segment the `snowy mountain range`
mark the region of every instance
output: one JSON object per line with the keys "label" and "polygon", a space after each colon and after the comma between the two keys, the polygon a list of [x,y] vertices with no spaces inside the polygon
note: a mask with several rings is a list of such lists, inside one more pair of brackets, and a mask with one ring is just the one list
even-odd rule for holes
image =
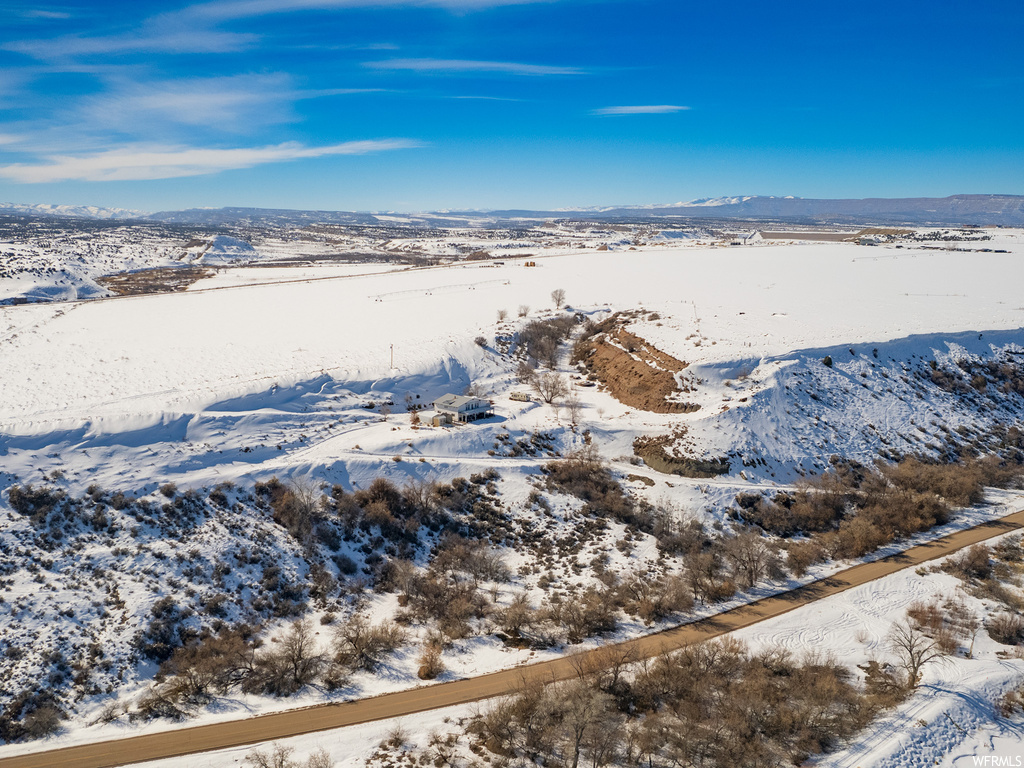
{"label": "snowy mountain range", "polygon": [[[514,219],[601,219],[690,218],[820,224],[875,224],[1013,226],[1024,226],[1024,195],[953,195],[942,198],[921,198],[809,199],[786,196],[737,196],[700,199],[670,204],[635,205],[547,210],[512,209],[422,212],[406,216],[407,223],[431,226],[485,224]],[[133,210],[87,206],[0,203],[0,213],[61,216],[98,219],[141,219],[178,224],[239,225],[379,224],[395,214],[230,207],[216,209],[204,208],[149,213]]]}

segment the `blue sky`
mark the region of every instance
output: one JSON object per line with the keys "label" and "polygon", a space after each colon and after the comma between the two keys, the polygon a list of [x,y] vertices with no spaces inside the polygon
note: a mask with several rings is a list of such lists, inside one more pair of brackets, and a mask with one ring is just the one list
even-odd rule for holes
{"label": "blue sky", "polygon": [[117,206],[150,210],[227,205],[338,210],[418,210],[452,208],[532,208],[672,202],[725,195],[768,194],[808,197],[941,196],[957,193],[1024,193],[1024,5],[1017,0],[985,0],[973,4],[915,1],[694,3],[683,0],[244,0],[109,2],[0,0],[0,200]]}

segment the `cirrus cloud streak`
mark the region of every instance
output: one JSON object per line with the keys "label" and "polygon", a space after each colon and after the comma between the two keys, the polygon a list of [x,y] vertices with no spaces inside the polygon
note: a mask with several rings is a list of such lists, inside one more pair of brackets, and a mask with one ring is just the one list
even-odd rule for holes
{"label": "cirrus cloud streak", "polygon": [[533,76],[556,75],[577,75],[586,74],[583,69],[575,67],[543,65],[513,62],[449,59],[421,58],[406,58],[367,62],[363,63],[364,67],[380,70],[409,71],[432,73],[470,73],[474,72]]}
{"label": "cirrus cloud streak", "polygon": [[296,142],[289,142],[265,147],[215,149],[207,148],[152,146],[136,146],[103,151],[85,155],[52,155],[37,163],[18,163],[0,167],[0,177],[23,183],[40,183],[64,181],[134,181],[185,177],[212,174],[227,170],[248,168],[263,164],[341,155],[356,155],[422,147],[422,143],[414,140],[396,138],[345,142],[328,146],[308,147]]}
{"label": "cirrus cloud streak", "polygon": [[676,105],[638,105],[636,106],[613,106],[596,109],[591,112],[595,115],[624,115],[647,114],[666,114],[689,110],[691,107]]}

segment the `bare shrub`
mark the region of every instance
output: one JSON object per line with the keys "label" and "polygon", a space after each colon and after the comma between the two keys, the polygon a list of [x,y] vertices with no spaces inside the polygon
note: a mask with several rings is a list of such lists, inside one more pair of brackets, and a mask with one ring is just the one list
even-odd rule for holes
{"label": "bare shrub", "polygon": [[574,644],[579,643],[588,637],[613,631],[617,625],[614,602],[607,593],[590,588],[581,595],[562,601],[551,603],[551,618],[562,625],[566,630],[568,642]]}
{"label": "bare shrub", "polygon": [[544,466],[549,490],[568,493],[586,502],[583,512],[599,517],[608,517],[629,525],[648,530],[652,528],[652,520],[650,514],[638,508],[626,494],[598,453],[592,445],[587,445],[571,453],[561,460],[551,462]]}
{"label": "bare shrub", "polygon": [[382,662],[384,658],[406,642],[407,635],[395,622],[386,622],[373,626],[363,617],[357,615],[338,627],[334,637],[335,657],[338,662],[351,668],[372,671]]}
{"label": "bare shrub", "polygon": [[326,658],[318,650],[312,625],[307,619],[294,622],[276,647],[267,646],[256,656],[252,676],[246,680],[246,688],[255,689],[277,696],[288,696],[316,680],[326,664]]}
{"label": "bare shrub", "polygon": [[960,552],[947,560],[942,568],[966,581],[981,580],[989,578],[992,572],[991,550],[986,545],[978,544]]}
{"label": "bare shrub", "polygon": [[615,672],[622,668],[613,658],[603,672],[587,668],[583,660],[574,681],[555,685],[525,684],[517,693],[490,706],[472,726],[483,745],[505,759],[568,766],[640,765],[667,766],[777,765],[802,763],[808,756],[833,748],[867,722],[874,710],[853,683],[847,670],[830,658],[818,656],[796,661],[789,654],[770,649],[753,655],[735,640],[693,645],[645,664],[629,676]]}
{"label": "bare shrub", "polygon": [[945,464],[925,462],[913,457],[908,457],[895,464],[881,464],[881,471],[898,488],[909,489],[922,493],[934,493],[956,506],[966,506],[981,502],[984,497],[983,484],[984,476],[979,466],[973,462]]}
{"label": "bare shrub", "polygon": [[530,309],[529,305],[521,304],[518,308],[518,317],[522,318],[528,316]]}
{"label": "bare shrub", "polygon": [[1000,613],[990,619],[986,624],[986,629],[993,640],[1004,645],[1018,645],[1024,642],[1024,617],[1015,614],[1005,613]]}
{"label": "bare shrub", "polygon": [[575,391],[571,390],[567,395],[563,404],[568,413],[569,419],[572,426],[577,426],[582,412],[583,405]]}
{"label": "bare shrub", "polygon": [[433,680],[446,670],[442,660],[442,648],[440,643],[436,641],[431,641],[426,644],[418,660],[419,667],[417,673],[419,678],[425,680]]}
{"label": "bare shrub", "polygon": [[760,535],[751,531],[744,531],[738,535],[725,539],[723,549],[726,558],[732,565],[741,587],[749,588],[755,585],[771,573],[779,571],[779,559],[776,547]]}
{"label": "bare shrub", "polygon": [[252,751],[245,756],[246,761],[250,763],[256,768],[298,768],[298,764],[290,758],[295,749],[289,747],[285,747],[278,744],[274,743],[269,753],[257,749]]}
{"label": "bare shrub", "polygon": [[497,619],[502,630],[514,637],[519,637],[523,631],[529,628],[535,620],[536,613],[526,593],[521,592],[514,595],[509,605],[497,613]]}
{"label": "bare shrub", "polygon": [[309,479],[297,477],[285,485],[275,477],[264,483],[257,483],[255,487],[257,498],[268,504],[272,512],[274,520],[288,530],[295,539],[304,545],[311,543],[316,524],[321,519],[324,507],[323,494]]}
{"label": "bare shrub", "polygon": [[306,762],[305,768],[334,768],[335,764],[329,753],[322,747],[311,753]]}
{"label": "bare shrub", "polygon": [[53,704],[43,704],[26,715],[23,722],[25,736],[29,739],[41,739],[56,733],[60,728],[65,715]]}
{"label": "bare shrub", "polygon": [[796,577],[801,577],[805,575],[809,567],[827,559],[827,552],[820,542],[814,539],[791,544],[786,548],[787,554],[786,564]]}
{"label": "bare shrub", "polygon": [[1012,718],[1016,712],[1024,712],[1024,686],[1020,686],[1018,681],[1018,687],[1007,691],[1000,697],[995,706],[996,713],[999,717]]}
{"label": "bare shrub", "polygon": [[572,315],[562,315],[557,317],[544,320],[534,320],[528,323],[518,334],[518,348],[524,355],[527,361],[532,360],[545,364],[548,368],[554,368],[557,363],[557,354],[560,343],[569,338],[575,325],[575,321]]}

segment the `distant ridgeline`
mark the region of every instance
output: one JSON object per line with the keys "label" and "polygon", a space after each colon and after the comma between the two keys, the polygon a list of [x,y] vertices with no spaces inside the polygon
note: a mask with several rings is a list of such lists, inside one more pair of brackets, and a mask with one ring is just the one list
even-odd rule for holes
{"label": "distant ridgeline", "polygon": [[[629,206],[551,210],[516,209],[484,211],[443,211],[403,215],[403,222],[413,226],[458,227],[521,219],[601,220],[680,219],[770,221],[811,224],[905,224],[921,226],[1024,226],[1024,195],[953,195],[942,198],[916,198],[814,199],[768,196],[742,196],[690,201],[667,205]],[[131,219],[183,224],[289,226],[314,224],[367,225],[385,224],[388,220],[368,212],[317,211],[247,208],[194,209],[149,213],[83,206],[26,205],[0,203],[0,212],[25,215],[72,216],[80,218]]]}

